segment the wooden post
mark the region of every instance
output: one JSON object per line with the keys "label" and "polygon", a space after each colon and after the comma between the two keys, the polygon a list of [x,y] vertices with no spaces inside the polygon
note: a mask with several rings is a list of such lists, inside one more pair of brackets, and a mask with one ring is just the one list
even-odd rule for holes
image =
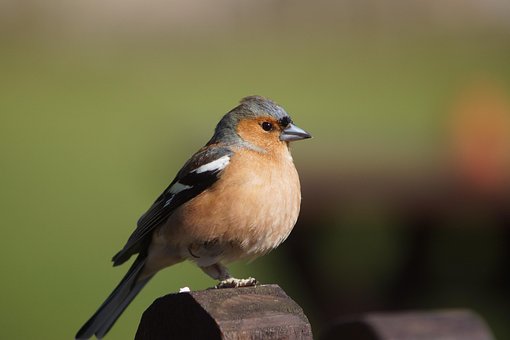
{"label": "wooden post", "polygon": [[341,320],[321,335],[320,340],[334,340],[338,339],[347,340],[429,340],[433,339],[462,340],[490,340],[494,339],[484,321],[476,314],[468,310],[442,310],[444,311],[426,312],[373,313],[365,314],[355,318]]}
{"label": "wooden post", "polygon": [[261,285],[261,286],[227,289],[214,289],[185,293],[170,294],[158,299],[144,312],[136,334],[135,340],[202,339],[304,339],[313,339],[310,325],[300,306],[296,303],[277,285]]}

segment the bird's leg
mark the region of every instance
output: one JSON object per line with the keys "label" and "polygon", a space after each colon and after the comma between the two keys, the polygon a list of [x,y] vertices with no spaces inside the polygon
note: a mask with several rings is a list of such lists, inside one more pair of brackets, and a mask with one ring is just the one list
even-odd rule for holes
{"label": "bird's leg", "polygon": [[246,279],[239,279],[231,277],[230,278],[223,280],[218,283],[215,288],[230,288],[247,287],[254,286],[258,284],[258,281],[254,278],[250,277]]}
{"label": "bird's leg", "polygon": [[200,267],[206,274],[215,279],[220,281],[215,288],[232,288],[254,286],[259,282],[254,278],[250,277],[246,279],[239,279],[231,277],[226,267],[220,263],[217,263],[210,266],[204,267]]}
{"label": "bird's leg", "polygon": [[212,278],[220,281],[225,280],[231,278],[227,268],[220,263],[216,263],[214,264],[209,266],[201,267],[199,268]]}

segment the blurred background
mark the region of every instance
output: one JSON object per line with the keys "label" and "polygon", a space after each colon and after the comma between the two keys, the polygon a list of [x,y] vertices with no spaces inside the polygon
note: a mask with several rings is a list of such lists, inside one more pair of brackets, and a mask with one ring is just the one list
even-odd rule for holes
{"label": "blurred background", "polygon": [[[172,179],[185,160],[211,137],[215,123],[244,96],[255,94],[270,97],[286,108],[299,126],[311,132],[315,138],[292,146],[303,187],[302,217],[288,240],[272,254],[248,264],[234,264],[231,271],[238,277],[253,276],[266,283],[279,283],[305,310],[316,334],[336,318],[358,312],[469,307],[484,317],[498,339],[510,339],[510,227],[510,3],[506,0],[359,1],[219,0],[84,1],[0,0],[0,205],[2,221],[0,330],[7,339],[70,339],[119,281],[129,266],[111,269],[110,257],[124,245],[137,220]],[[155,298],[187,286],[197,291],[216,284],[193,265],[185,263],[159,273],[136,299],[109,334],[108,339],[132,339],[142,313]]]}

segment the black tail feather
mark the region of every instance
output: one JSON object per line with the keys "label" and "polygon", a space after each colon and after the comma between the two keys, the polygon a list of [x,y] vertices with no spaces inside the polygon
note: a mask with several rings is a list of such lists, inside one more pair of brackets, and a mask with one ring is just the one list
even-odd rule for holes
{"label": "black tail feather", "polygon": [[126,298],[118,307],[118,308],[113,311],[108,319],[104,323],[102,327],[96,332],[96,337],[101,338],[107,334],[116,321],[131,302],[141,290],[145,285],[152,277],[151,276],[139,282],[137,282],[129,294]]}
{"label": "black tail feather", "polygon": [[98,338],[102,338],[111,328],[118,318],[129,304],[152,277],[152,276],[139,281],[137,279],[143,268],[146,260],[145,256],[140,254],[135,261],[119,284],[103,303],[92,317],[82,326],[76,335],[76,339],[88,339],[94,335]]}

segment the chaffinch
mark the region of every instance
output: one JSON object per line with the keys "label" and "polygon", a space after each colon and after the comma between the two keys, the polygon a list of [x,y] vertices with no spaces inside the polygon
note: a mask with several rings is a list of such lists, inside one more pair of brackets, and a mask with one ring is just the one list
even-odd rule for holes
{"label": "chaffinch", "polygon": [[294,125],[290,117],[283,108],[270,100],[259,96],[251,96],[243,99],[238,106],[223,116],[209,142],[188,160],[168,187],[139,220],[136,228],[123,248],[113,258],[114,267],[122,264],[133,255],[139,254],[122,280],[93,316],[83,325],[76,335],[76,339],[87,339],[94,335],[98,338],[103,337],[110,329],[123,311],[145,285],[159,270],[186,260],[194,261],[208,276],[220,281],[217,287],[236,287],[256,284],[256,280],[252,278],[242,280],[231,277],[224,264],[239,259],[251,259],[269,252],[285,240],[297,221],[301,203],[300,183],[289,149],[289,142],[310,138],[310,134]]}

